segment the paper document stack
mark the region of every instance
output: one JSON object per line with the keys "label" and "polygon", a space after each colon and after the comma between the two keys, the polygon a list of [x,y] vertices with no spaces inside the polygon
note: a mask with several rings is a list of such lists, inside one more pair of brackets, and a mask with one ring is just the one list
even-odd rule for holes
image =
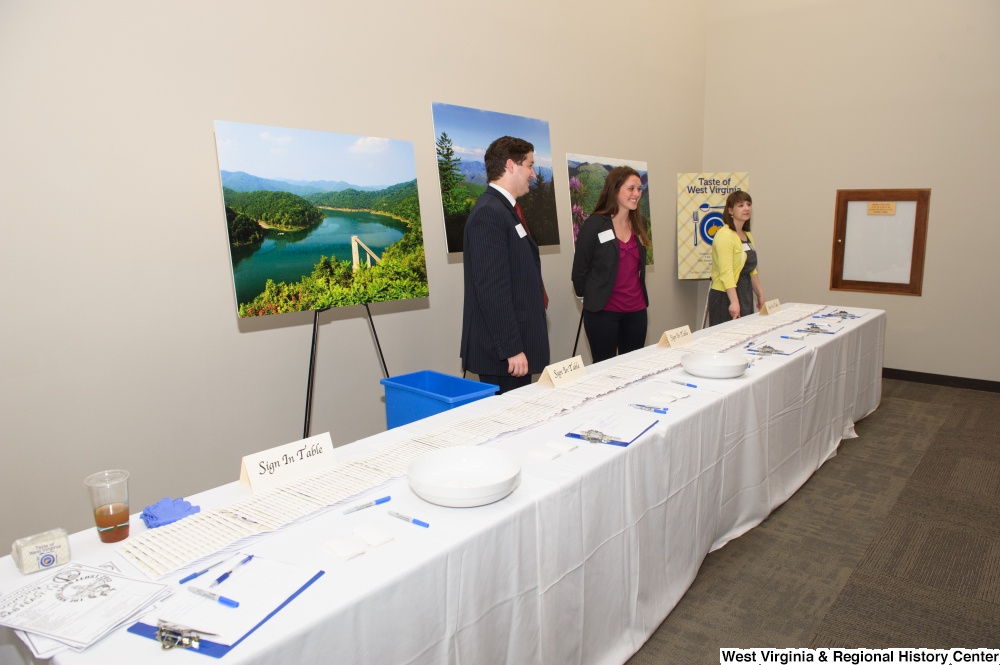
{"label": "paper document stack", "polygon": [[164,584],[129,578],[114,570],[71,563],[47,573],[36,581],[0,598],[0,624],[13,628],[38,658],[48,658],[68,648],[77,651],[82,651],[116,629],[133,622],[158,602],[171,594],[170,586]]}

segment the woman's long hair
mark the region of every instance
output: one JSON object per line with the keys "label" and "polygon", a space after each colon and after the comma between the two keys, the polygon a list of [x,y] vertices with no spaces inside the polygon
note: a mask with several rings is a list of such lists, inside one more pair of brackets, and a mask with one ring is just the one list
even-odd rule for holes
{"label": "woman's long hair", "polygon": [[[641,177],[635,169],[627,166],[620,166],[613,169],[608,173],[594,210],[593,214],[609,216],[613,218],[619,211],[617,200],[620,189],[631,176],[639,177],[641,183]],[[629,211],[629,217],[633,233],[644,247],[648,247],[650,243],[646,220],[637,208]]]}
{"label": "woman's long hair", "polygon": [[[727,198],[722,217],[723,221],[728,228],[735,232],[736,230],[730,210],[732,208],[740,202],[746,201],[752,204],[752,198],[746,191],[738,190],[731,193]],[[747,219],[742,228],[743,231],[751,231],[751,219]]]}

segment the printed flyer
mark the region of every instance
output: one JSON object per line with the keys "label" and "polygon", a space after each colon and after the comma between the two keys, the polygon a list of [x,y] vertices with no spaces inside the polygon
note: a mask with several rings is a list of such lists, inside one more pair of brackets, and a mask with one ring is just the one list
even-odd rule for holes
{"label": "printed flyer", "polygon": [[749,191],[749,173],[678,173],[677,218],[678,274],[679,279],[707,279],[711,277],[711,257],[712,243],[716,232],[723,226],[722,215],[725,201],[729,194],[736,190]]}

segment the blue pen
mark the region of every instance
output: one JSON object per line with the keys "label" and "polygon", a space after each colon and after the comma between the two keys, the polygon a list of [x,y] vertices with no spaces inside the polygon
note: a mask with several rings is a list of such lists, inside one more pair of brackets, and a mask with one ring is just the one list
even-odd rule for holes
{"label": "blue pen", "polygon": [[223,559],[219,561],[204,569],[189,575],[179,581],[179,584],[184,584],[189,581],[193,580],[207,572],[216,566],[217,566],[224,562],[227,559]]}
{"label": "blue pen", "polygon": [[402,514],[392,511],[387,511],[389,515],[397,518],[425,528],[429,528],[429,524],[427,523]]}
{"label": "blue pen", "polygon": [[254,557],[254,555],[249,555],[244,559],[242,560],[214,581],[209,587],[209,589],[216,586],[227,579],[235,570],[244,565],[250,562]]}
{"label": "blue pen", "polygon": [[386,502],[390,501],[391,497],[387,496],[382,498],[377,499],[374,501],[363,504],[346,509],[343,513],[344,515],[360,510],[382,504]]}
{"label": "blue pen", "polygon": [[786,336],[782,335],[781,337],[782,339],[786,339],[801,340],[801,338]]}
{"label": "blue pen", "polygon": [[235,608],[239,606],[238,602],[215,593],[195,587],[188,587],[188,590],[196,594],[215,601],[225,606]]}
{"label": "blue pen", "polygon": [[675,380],[671,380],[671,382],[675,384],[692,388],[697,388],[698,386],[681,381]]}
{"label": "blue pen", "polygon": [[630,404],[630,406],[644,411],[652,412],[662,414],[666,414],[668,410],[666,407],[655,406],[638,404]]}

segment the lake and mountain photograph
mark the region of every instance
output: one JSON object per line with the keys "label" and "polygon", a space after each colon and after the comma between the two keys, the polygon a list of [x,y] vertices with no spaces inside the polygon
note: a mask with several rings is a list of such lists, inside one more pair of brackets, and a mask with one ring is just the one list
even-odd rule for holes
{"label": "lake and mountain photograph", "polygon": [[473,206],[488,185],[484,157],[487,147],[498,138],[510,135],[533,143],[535,179],[530,183],[530,191],[517,200],[524,214],[525,228],[538,245],[559,245],[559,234],[555,195],[552,179],[552,157],[548,122],[526,117],[433,102],[432,107],[440,186],[448,252],[462,252],[464,227]]}
{"label": "lake and mountain photograph", "polygon": [[[650,241],[653,235],[650,210],[648,175],[646,162],[567,153],[567,163],[569,179],[569,190],[572,213],[574,246],[580,229],[584,222],[593,212],[607,176],[612,169],[619,166],[629,166],[638,172],[642,186],[642,195],[639,202],[639,211],[646,220]],[[646,252],[646,265],[653,265],[653,248],[651,243]]]}
{"label": "lake and mountain photograph", "polygon": [[429,296],[413,146],[406,141],[222,121],[214,123],[237,309],[240,318]]}

